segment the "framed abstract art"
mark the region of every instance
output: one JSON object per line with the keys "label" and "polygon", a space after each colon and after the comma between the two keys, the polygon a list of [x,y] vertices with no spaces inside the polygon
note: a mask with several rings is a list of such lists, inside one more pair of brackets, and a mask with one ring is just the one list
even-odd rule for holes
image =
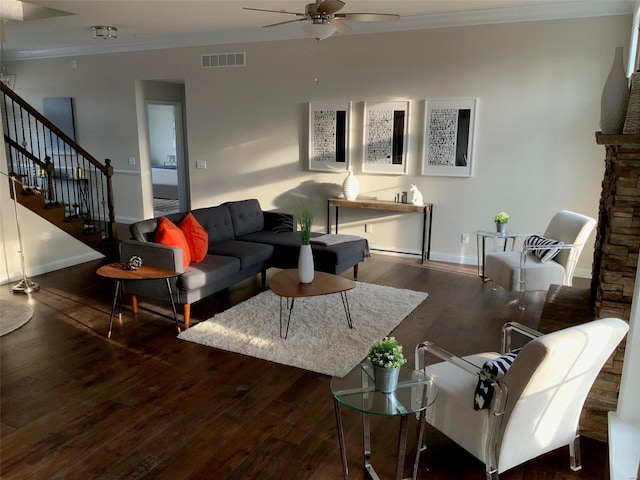
{"label": "framed abstract art", "polygon": [[364,120],[363,173],[390,174],[407,174],[407,159],[408,137],[409,115],[410,101],[390,101],[392,102],[365,103]]}
{"label": "framed abstract art", "polygon": [[456,99],[452,100],[426,100],[425,119],[423,126],[424,138],[424,144],[422,168],[422,175],[435,175],[468,177],[472,176],[474,159],[473,154],[473,146],[475,122],[476,99]]}
{"label": "framed abstract art", "polygon": [[309,143],[308,147],[309,165],[309,170],[315,171],[342,172],[348,171],[350,166],[350,141],[351,119],[351,102],[310,102],[309,107]]}

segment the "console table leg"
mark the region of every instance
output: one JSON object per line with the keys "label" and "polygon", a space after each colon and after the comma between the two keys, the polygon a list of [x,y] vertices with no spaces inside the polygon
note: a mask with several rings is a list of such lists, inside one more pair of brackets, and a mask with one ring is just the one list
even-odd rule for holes
{"label": "console table leg", "polygon": [[423,211],[423,219],[422,240],[422,246],[421,263],[425,263],[427,259],[426,248],[427,250],[426,243],[426,237],[427,215],[427,207],[425,207]]}

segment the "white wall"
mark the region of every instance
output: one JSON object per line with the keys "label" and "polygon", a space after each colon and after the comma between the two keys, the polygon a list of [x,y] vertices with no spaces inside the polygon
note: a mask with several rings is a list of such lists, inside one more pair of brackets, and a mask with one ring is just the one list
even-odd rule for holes
{"label": "white wall", "polygon": [[[434,208],[432,259],[473,262],[476,254],[475,241],[462,246],[459,235],[482,227],[491,228],[494,214],[505,209],[511,216],[510,231],[542,231],[556,210],[569,209],[596,217],[604,166],[604,148],[595,144],[594,133],[598,128],[601,90],[612,64],[614,47],[629,44],[631,16],[609,17],[449,28],[358,36],[335,36],[325,41],[302,40],[190,48],[15,62],[10,68],[17,73],[16,92],[40,109],[43,97],[66,96],[74,97],[78,142],[100,159],[112,158],[116,172],[116,213],[119,219],[143,218],[149,189],[142,190],[140,165],[128,166],[127,157],[140,157],[139,132],[137,81],[170,80],[185,83],[192,208],[199,208],[229,200],[257,197],[264,208],[291,208],[297,195],[313,196],[318,204],[317,232],[325,229],[326,197],[338,195],[344,175],[307,171],[307,103],[311,101],[354,101],[352,159],[363,197],[393,200],[393,195],[415,183]],[[475,138],[475,165],[473,178],[420,176],[424,99],[465,98],[478,98]],[[362,103],[406,98],[412,101],[407,176],[362,175]],[[341,211],[341,232],[365,235],[374,246],[419,252],[420,221],[416,215],[384,217],[371,211]],[[200,54],[246,51],[246,68],[200,69]],[[576,274],[589,276],[593,254],[593,235],[582,255]],[[196,160],[207,160],[207,170],[195,170]],[[363,223],[373,223],[373,233],[364,233]]]}

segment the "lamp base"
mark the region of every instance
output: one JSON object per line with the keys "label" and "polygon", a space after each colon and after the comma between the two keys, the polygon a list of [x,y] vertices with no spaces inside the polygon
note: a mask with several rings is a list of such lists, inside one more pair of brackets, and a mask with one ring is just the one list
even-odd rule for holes
{"label": "lamp base", "polygon": [[12,293],[19,293],[28,294],[39,290],[39,286],[38,284],[27,279],[22,279],[19,283],[12,287]]}

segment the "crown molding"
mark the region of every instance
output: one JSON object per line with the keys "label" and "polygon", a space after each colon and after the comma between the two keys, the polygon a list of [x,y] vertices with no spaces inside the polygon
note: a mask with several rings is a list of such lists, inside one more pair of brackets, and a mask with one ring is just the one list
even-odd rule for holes
{"label": "crown molding", "polygon": [[[563,0],[551,3],[515,5],[488,9],[409,16],[403,17],[397,22],[355,22],[351,24],[352,32],[346,35],[367,34],[452,27],[578,18],[625,15],[632,15],[637,2],[633,0]],[[28,51],[17,50],[7,55],[7,60],[22,60],[141,51],[187,47],[302,39],[314,41],[306,36],[298,24],[268,29],[245,29],[218,31],[203,33],[139,37],[79,46],[64,46]]]}

